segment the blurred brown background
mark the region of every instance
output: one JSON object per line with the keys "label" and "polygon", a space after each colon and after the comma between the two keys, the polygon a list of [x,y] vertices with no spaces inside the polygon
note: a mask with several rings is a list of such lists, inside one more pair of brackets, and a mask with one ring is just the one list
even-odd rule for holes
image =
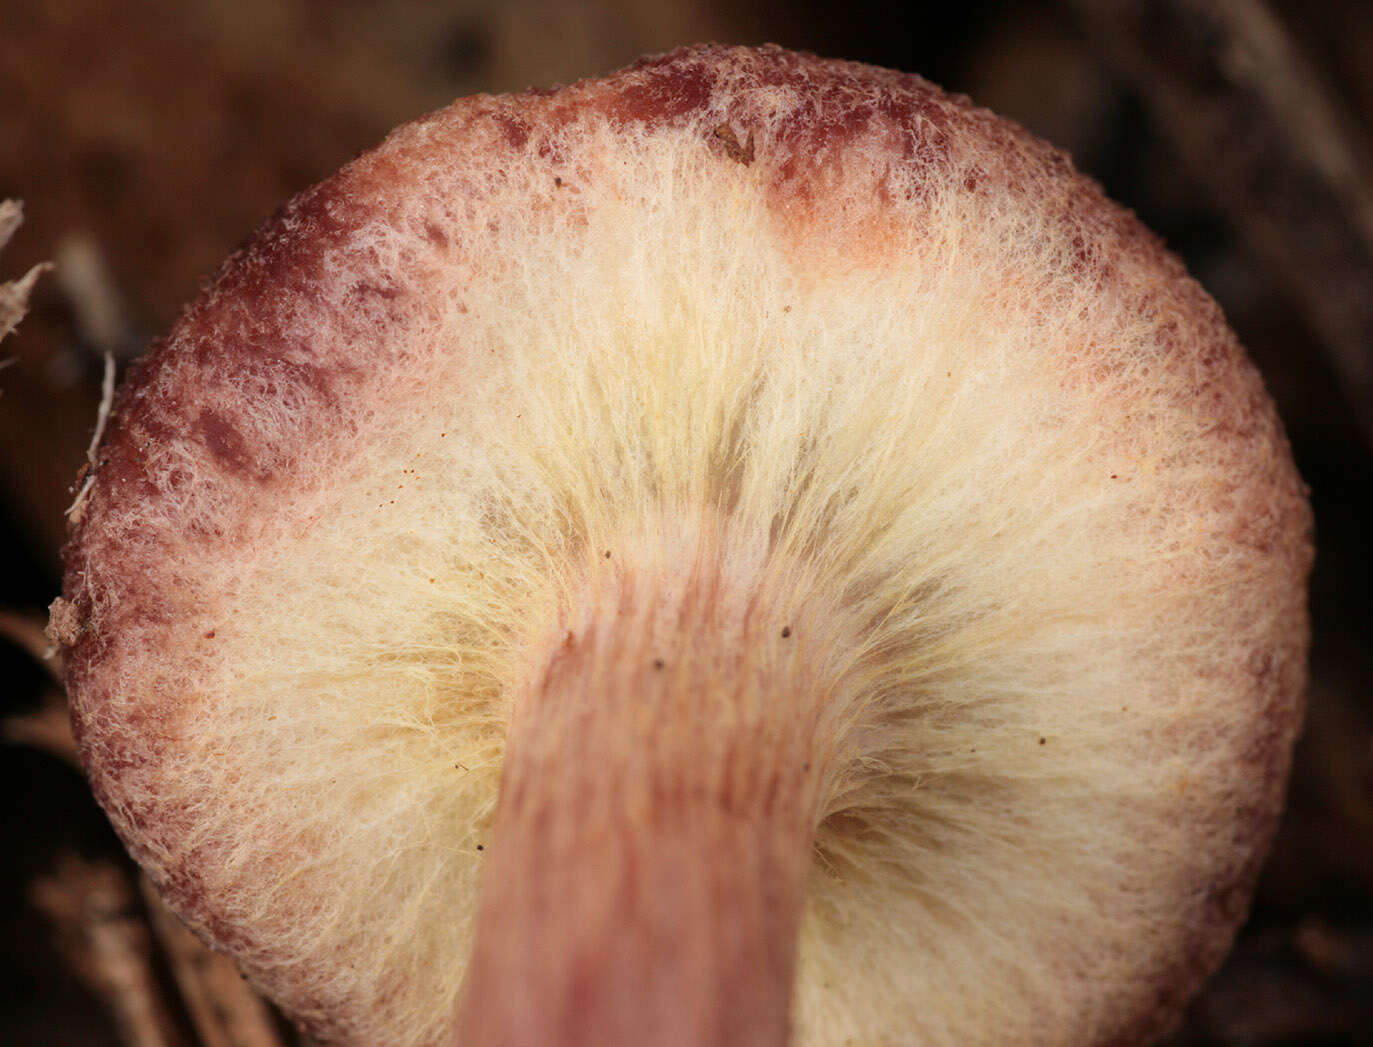
{"label": "blurred brown background", "polygon": [[[0,353],[0,576],[0,938],[0,1040],[10,1044],[265,1043],[280,1030],[235,1031],[233,1020],[204,1015],[179,978],[208,963],[147,932],[150,914],[101,815],[65,755],[54,690],[32,629],[57,591],[64,513],[95,422],[105,353],[122,368],[171,320],[225,255],[282,202],[376,141],[392,126],[461,94],[545,85],[606,72],[641,54],[701,40],[774,43],[911,70],[1017,119],[1059,145],[1170,242],[1225,309],[1276,396],[1317,509],[1319,557],[1312,596],[1315,637],[1308,726],[1298,753],[1289,810],[1251,919],[1228,963],[1193,1007],[1176,1045],[1373,1045],[1373,564],[1364,547],[1373,531],[1373,203],[1369,143],[1373,119],[1373,5],[1364,0],[1076,0],[926,5],[806,0],[141,0],[0,0],[0,196],[24,199],[27,221],[0,260],[0,280],[52,259],[19,332]],[[151,998],[163,1013],[129,1013]]]}

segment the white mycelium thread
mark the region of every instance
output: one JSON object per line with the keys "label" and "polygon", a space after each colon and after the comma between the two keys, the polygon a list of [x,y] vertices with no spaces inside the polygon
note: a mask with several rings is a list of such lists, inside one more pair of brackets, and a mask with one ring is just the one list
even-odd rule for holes
{"label": "white mycelium thread", "polygon": [[[96,788],[133,848],[188,916],[321,1037],[362,1044],[442,1043],[468,956],[483,844],[495,807],[511,700],[590,583],[678,558],[681,528],[718,527],[727,573],[787,576],[775,606],[776,645],[800,645],[824,671],[837,754],[824,779],[801,939],[794,1009],[798,1045],[1109,1043],[1162,1021],[1225,948],[1279,797],[1301,675],[1306,516],[1283,441],[1258,382],[1209,302],[1145,235],[1041,145],[913,79],[766,52],[702,51],[560,95],[465,102],[402,131],[251,250],[319,235],[320,248],[240,304],[232,276],[194,310],[115,418],[145,480],[96,483],[56,632],[77,649],[75,700]],[[660,121],[613,109],[626,86],[693,62],[710,73],[702,99]],[[824,116],[904,93],[922,100],[912,112],[829,133]],[[797,145],[795,124],[822,128]]]}

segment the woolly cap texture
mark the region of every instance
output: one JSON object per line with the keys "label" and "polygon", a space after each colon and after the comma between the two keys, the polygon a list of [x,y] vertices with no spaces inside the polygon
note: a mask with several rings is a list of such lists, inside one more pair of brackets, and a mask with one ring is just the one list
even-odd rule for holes
{"label": "woolly cap texture", "polygon": [[618,549],[661,560],[690,521],[706,521],[747,578],[786,563],[815,623],[786,642],[831,646],[846,742],[824,781],[800,935],[792,1036],[797,1045],[1135,1044],[1161,1031],[1227,948],[1274,828],[1301,708],[1311,519],[1271,402],[1216,307],[1154,238],[1046,144],[913,76],[765,48],[698,47],[552,92],[465,99],[411,124],[286,207],[237,254],[124,384],[66,555],[65,595],[53,608],[84,760],[98,797],[167,900],[312,1034],[328,1044],[445,1043],[471,942],[483,842],[496,804],[511,696],[578,586]]}

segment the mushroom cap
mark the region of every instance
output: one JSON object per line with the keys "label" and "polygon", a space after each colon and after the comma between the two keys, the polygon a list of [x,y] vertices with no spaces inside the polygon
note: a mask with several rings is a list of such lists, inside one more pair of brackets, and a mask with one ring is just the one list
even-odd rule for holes
{"label": "mushroom cap", "polygon": [[681,527],[706,518],[750,570],[784,560],[815,625],[787,642],[831,649],[846,739],[825,784],[799,941],[796,1044],[1133,1044],[1165,1027],[1229,945],[1273,831],[1302,708],[1310,513],[1273,407],[1216,306],[1154,238],[1048,145],[914,76],[778,50],[699,47],[550,92],[465,99],[413,123],[290,204],[253,236],[131,375],[118,397],[92,486],[73,516],[63,596],[53,607],[83,757],[97,796],[168,902],[324,1043],[440,1043],[448,1033],[471,938],[483,840],[496,802],[511,695],[529,650],[557,627],[571,587],[607,555],[670,546]]}

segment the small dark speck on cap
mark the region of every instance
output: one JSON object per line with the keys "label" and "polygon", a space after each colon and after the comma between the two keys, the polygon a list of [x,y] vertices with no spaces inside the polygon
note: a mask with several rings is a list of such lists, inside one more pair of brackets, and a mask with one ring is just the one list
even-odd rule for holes
{"label": "small dark speck on cap", "polygon": [[787,638],[791,636],[792,631],[790,626],[784,626],[781,631],[781,635],[783,638]]}
{"label": "small dark speck on cap", "polygon": [[1045,745],[1047,740],[1045,737],[1039,737],[1039,745]]}
{"label": "small dark speck on cap", "polygon": [[653,668],[656,670],[661,670],[664,668],[665,664],[664,660],[661,658],[656,658],[653,663]]}

